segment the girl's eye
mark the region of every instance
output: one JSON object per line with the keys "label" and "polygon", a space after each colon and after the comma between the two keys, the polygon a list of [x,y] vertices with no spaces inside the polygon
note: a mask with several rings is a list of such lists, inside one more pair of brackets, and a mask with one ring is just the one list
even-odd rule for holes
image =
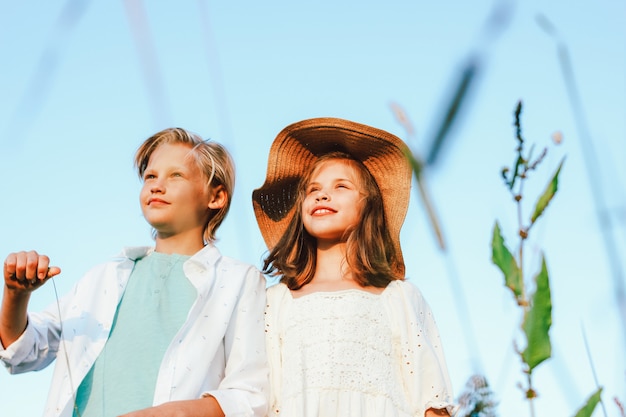
{"label": "girl's eye", "polygon": [[154,179],[155,177],[155,175],[151,174],[145,174],[144,177],[144,181],[151,179]]}

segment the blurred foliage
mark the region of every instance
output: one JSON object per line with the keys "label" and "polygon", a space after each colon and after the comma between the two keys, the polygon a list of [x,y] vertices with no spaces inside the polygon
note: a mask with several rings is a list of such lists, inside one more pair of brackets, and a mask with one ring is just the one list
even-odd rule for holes
{"label": "blurred foliage", "polygon": [[602,388],[599,388],[595,393],[591,395],[587,402],[578,412],[574,417],[586,417],[591,416],[594,410],[597,405],[601,400]]}
{"label": "blurred foliage", "polygon": [[458,417],[497,417],[496,409],[497,403],[485,377],[480,375],[475,375],[470,378],[466,384],[465,391],[458,397],[458,407],[455,416]]}
{"label": "blurred foliage", "polygon": [[[518,306],[522,309],[523,317],[521,328],[527,344],[523,350],[516,349],[523,365],[523,372],[526,377],[526,386],[521,386],[529,403],[531,416],[535,416],[533,400],[538,395],[533,386],[533,370],[540,364],[551,357],[552,350],[549,332],[552,322],[552,305],[548,270],[544,256],[542,254],[540,271],[533,277],[534,289],[525,281],[524,254],[524,244],[528,238],[531,228],[543,214],[558,191],[558,180],[564,161],[562,160],[535,204],[532,214],[526,223],[524,222],[523,207],[524,198],[523,191],[524,183],[528,180],[530,173],[540,165],[547,153],[545,148],[537,157],[533,157],[533,147],[526,151],[520,120],[523,103],[519,101],[514,112],[517,145],[515,160],[512,166],[503,168],[500,174],[515,203],[517,211],[519,244],[515,252],[507,247],[499,222],[495,222],[492,238],[492,261],[503,273],[505,286],[511,290]],[[601,398],[601,389],[598,389],[578,412],[575,417],[590,417]],[[462,416],[472,416],[475,414],[462,414]]]}

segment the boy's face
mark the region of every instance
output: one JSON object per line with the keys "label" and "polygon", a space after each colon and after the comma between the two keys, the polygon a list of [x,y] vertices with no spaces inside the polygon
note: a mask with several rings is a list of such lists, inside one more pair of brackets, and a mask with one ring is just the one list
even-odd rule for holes
{"label": "boy's face", "polygon": [[140,203],[144,217],[157,233],[157,239],[170,237],[177,235],[190,234],[194,238],[201,237],[208,219],[210,208],[214,208],[215,190],[207,185],[207,179],[195,163],[189,153],[191,149],[190,145],[180,144],[162,144],[151,155],[143,177],[143,186],[140,193]]}

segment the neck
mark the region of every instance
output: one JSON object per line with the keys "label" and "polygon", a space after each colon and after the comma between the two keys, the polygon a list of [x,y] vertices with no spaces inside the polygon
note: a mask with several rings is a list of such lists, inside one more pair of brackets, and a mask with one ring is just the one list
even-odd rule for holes
{"label": "neck", "polygon": [[350,271],[346,261],[346,243],[336,243],[331,245],[320,245],[317,249],[317,261],[315,274],[313,280],[335,281],[352,280]]}
{"label": "neck", "polygon": [[202,236],[190,236],[177,234],[166,236],[157,234],[156,240],[155,251],[158,252],[168,254],[193,255],[199,251],[205,246],[203,241]]}
{"label": "neck", "polygon": [[[320,291],[334,291],[348,289],[365,289],[353,279],[353,278],[346,261],[345,251],[346,247],[345,243],[338,243],[331,245],[324,245],[318,246],[317,253],[317,260],[314,277],[311,281],[298,290],[291,292],[296,297]],[[371,292],[378,292],[380,289],[375,289]]]}

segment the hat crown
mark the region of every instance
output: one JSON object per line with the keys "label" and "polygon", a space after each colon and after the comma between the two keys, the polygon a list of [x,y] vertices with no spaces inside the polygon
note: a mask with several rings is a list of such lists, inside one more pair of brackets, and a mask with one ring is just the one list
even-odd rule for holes
{"label": "hat crown", "polygon": [[253,203],[256,219],[266,244],[271,249],[275,246],[285,232],[295,212],[294,207],[297,197],[300,179],[305,176],[318,158],[332,152],[342,152],[361,162],[370,171],[378,186],[382,196],[386,223],[399,259],[393,270],[399,277],[404,277],[404,266],[400,242],[400,231],[407,212],[410,194],[412,171],[407,156],[408,148],[402,140],[388,132],[362,124],[338,118],[314,118],[297,122],[286,127],[278,134],[271,146],[268,161],[266,180],[263,186],[253,191]]}

